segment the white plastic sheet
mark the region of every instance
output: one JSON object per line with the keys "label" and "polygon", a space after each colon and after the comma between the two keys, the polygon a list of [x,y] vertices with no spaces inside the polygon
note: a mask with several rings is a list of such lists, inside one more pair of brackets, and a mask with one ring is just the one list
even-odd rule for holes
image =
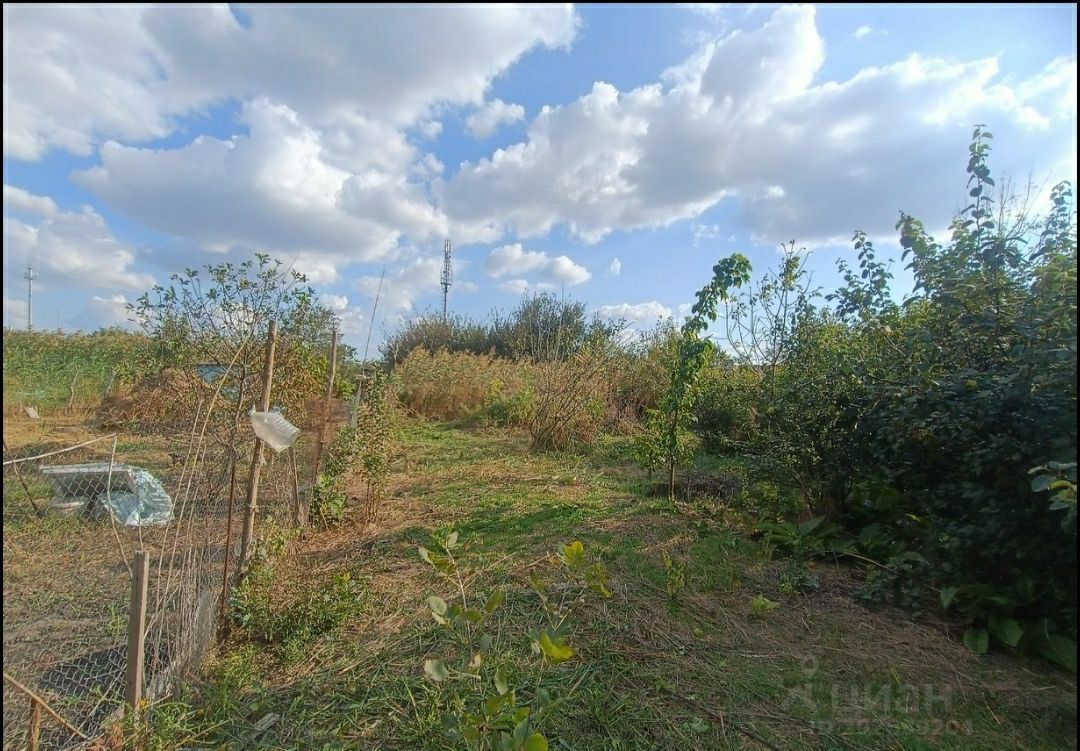
{"label": "white plastic sheet", "polygon": [[261,439],[275,451],[279,453],[292,445],[300,434],[300,429],[290,423],[278,412],[259,412],[252,410],[249,415],[253,429],[257,437]]}
{"label": "white plastic sheet", "polygon": [[149,472],[140,468],[132,467],[130,469],[137,489],[135,493],[123,491],[114,491],[101,498],[115,518],[126,526],[141,526],[165,524],[173,519],[173,503],[171,498],[157,479]]}

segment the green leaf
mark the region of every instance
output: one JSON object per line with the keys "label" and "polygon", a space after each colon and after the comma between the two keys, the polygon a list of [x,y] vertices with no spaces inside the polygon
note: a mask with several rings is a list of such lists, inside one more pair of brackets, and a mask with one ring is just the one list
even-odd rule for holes
{"label": "green leaf", "polygon": [[523,745],[527,740],[529,732],[529,722],[527,718],[518,722],[513,731],[513,735],[516,745]]}
{"label": "green leaf", "polygon": [[612,596],[610,591],[607,586],[607,573],[602,563],[596,563],[586,571],[585,580],[587,587],[606,599]]}
{"label": "green leaf", "polygon": [[436,554],[421,546],[418,550],[421,558],[429,563],[440,573],[447,576],[451,576],[454,572],[454,566],[448,559],[443,556]]}
{"label": "green leaf", "polygon": [[444,663],[440,660],[426,660],[424,664],[425,675],[431,680],[438,682],[446,680],[451,676]]}
{"label": "green leaf", "polygon": [[536,698],[537,704],[541,709],[547,706],[552,702],[549,692],[543,688],[539,688],[536,693]]}
{"label": "green leaf", "polygon": [[948,610],[951,603],[958,592],[958,587],[945,587],[940,590],[940,599],[943,609]]}
{"label": "green leaf", "polygon": [[1022,626],[1014,619],[1005,617],[991,616],[988,623],[989,630],[997,640],[1011,647],[1016,647],[1020,641],[1024,632]]}
{"label": "green leaf", "polygon": [[447,537],[445,544],[447,551],[456,547],[458,543],[459,533],[456,531],[450,533]]}
{"label": "green leaf", "polygon": [[485,714],[489,716],[493,716],[497,715],[499,711],[511,698],[510,696],[493,696],[485,699],[484,704]]}
{"label": "green leaf", "polygon": [[1031,483],[1031,489],[1035,492],[1042,492],[1048,489],[1055,478],[1051,475],[1044,474],[1034,477]]}
{"label": "green leaf", "polygon": [[466,620],[473,623],[480,623],[484,618],[484,614],[481,612],[473,609],[469,609],[462,612],[462,617]]}
{"label": "green leaf", "polygon": [[499,695],[504,695],[508,693],[509,687],[504,671],[501,668],[496,671],[494,678],[494,684]]}
{"label": "green leaf", "polygon": [[1077,668],[1077,655],[1076,642],[1063,634],[1054,632],[1045,634],[1035,642],[1036,648],[1042,656],[1075,673]]}
{"label": "green leaf", "polygon": [[546,585],[543,581],[534,571],[530,571],[529,574],[530,583],[534,591],[536,591],[539,595],[545,593],[547,589]]}
{"label": "green leaf", "polygon": [[549,745],[545,737],[539,733],[533,733],[526,741],[523,747],[524,751],[548,751]]}
{"label": "green leaf", "polygon": [[446,614],[447,610],[447,603],[440,597],[432,595],[427,598],[427,605],[433,613],[441,616]]}
{"label": "green leaf", "polygon": [[484,607],[485,612],[492,613],[500,607],[504,603],[506,596],[505,590],[495,590],[488,599]]}
{"label": "green leaf", "polygon": [[779,607],[779,603],[770,600],[762,595],[758,595],[753,599],[751,606],[751,615],[755,617],[762,617],[767,612]]}
{"label": "green leaf", "polygon": [[493,641],[493,637],[489,634],[482,634],[479,639],[479,648],[481,652],[486,652],[490,650]]}
{"label": "green leaf", "polygon": [[970,628],[963,634],[963,642],[972,653],[979,655],[983,655],[988,651],[989,645],[989,634],[986,628]]}
{"label": "green leaf", "polygon": [[584,564],[585,560],[585,553],[583,544],[578,539],[566,545],[562,546],[560,557],[565,564],[572,569],[578,568]]}
{"label": "green leaf", "polygon": [[562,636],[552,639],[547,632],[540,634],[539,644],[541,649],[548,658],[555,662],[562,662],[574,656],[575,650],[570,646],[565,644],[565,640]]}

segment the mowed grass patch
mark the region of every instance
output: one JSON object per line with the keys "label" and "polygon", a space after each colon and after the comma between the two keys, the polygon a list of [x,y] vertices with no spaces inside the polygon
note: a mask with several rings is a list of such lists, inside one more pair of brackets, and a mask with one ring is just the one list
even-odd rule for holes
{"label": "mowed grass patch", "polygon": [[[364,605],[339,628],[312,640],[305,653],[288,661],[240,642],[226,643],[183,703],[172,706],[171,741],[210,749],[451,749],[440,719],[453,703],[444,685],[424,679],[424,660],[461,657],[424,604],[429,594],[453,601],[456,589],[419,558],[417,546],[429,545],[433,531],[452,525],[459,532],[469,594],[480,599],[499,586],[508,598],[490,627],[495,641],[491,657],[520,686],[532,686],[540,675],[526,635],[541,619],[538,600],[529,588],[527,570],[541,568],[555,546],[577,538],[608,570],[612,598],[592,598],[575,613],[569,637],[579,654],[543,676],[543,684],[565,704],[542,728],[553,749],[622,751],[628,749],[1075,749],[1076,703],[1073,679],[1047,664],[1004,655],[975,658],[938,623],[918,623],[896,611],[871,612],[855,603],[853,571],[828,563],[815,568],[822,585],[816,593],[785,595],[779,583],[785,563],[720,520],[640,494],[641,474],[596,456],[527,453],[527,437],[501,430],[462,430],[410,419],[404,429],[386,512],[375,527],[348,521],[339,528],[310,530],[278,565],[282,587],[297,588],[347,572],[364,584]],[[685,583],[672,598],[664,556],[685,566]],[[755,615],[752,601],[761,595],[776,603],[775,609]],[[269,714],[278,717],[268,729],[257,729]]]}

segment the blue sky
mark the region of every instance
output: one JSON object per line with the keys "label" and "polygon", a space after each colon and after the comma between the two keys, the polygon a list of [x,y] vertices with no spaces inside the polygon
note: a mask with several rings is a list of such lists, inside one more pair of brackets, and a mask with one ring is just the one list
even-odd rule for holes
{"label": "blue sky", "polygon": [[380,273],[386,274],[373,340],[407,316],[439,306],[442,240],[449,235],[456,249],[452,310],[477,315],[514,306],[523,293],[552,290],[586,302],[598,313],[650,325],[659,316],[680,314],[719,257],[741,250],[759,270],[776,261],[778,243],[793,239],[806,248],[816,284],[835,285],[837,258],[851,258],[851,231],[864,228],[887,254],[897,252],[892,227],[901,209],[941,232],[964,199],[966,148],[974,122],[994,131],[994,172],[1035,179],[1042,195],[1059,179],[1076,180],[1076,9],[1074,5],[920,6],[688,5],[681,6],[331,7],[230,6],[164,7],[4,6],[4,324],[26,326],[24,268],[29,261],[38,270],[34,306],[35,327],[91,328],[124,322],[124,303],[185,267],[269,251],[302,270],[341,319],[347,342],[362,345]]}

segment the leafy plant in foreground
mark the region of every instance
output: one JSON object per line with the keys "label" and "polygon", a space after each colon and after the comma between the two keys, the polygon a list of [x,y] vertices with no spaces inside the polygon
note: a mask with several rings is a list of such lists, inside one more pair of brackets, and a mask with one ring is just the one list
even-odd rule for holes
{"label": "leafy plant in foreground", "polygon": [[1063,463],[1050,461],[1047,465],[1034,468],[1028,473],[1032,476],[1031,487],[1034,492],[1057,491],[1051,496],[1050,511],[1065,511],[1061,524],[1063,530],[1076,534],[1077,481],[1076,462]]}
{"label": "leafy plant in foreground", "polygon": [[665,551],[662,558],[665,572],[665,586],[670,605],[674,606],[678,604],[679,598],[686,585],[686,565],[684,561],[673,558]]}
{"label": "leafy plant in foreground", "polygon": [[450,633],[462,656],[457,665],[436,658],[424,662],[425,677],[446,687],[451,697],[452,709],[442,717],[447,734],[473,751],[546,751],[550,745],[540,729],[545,719],[557,711],[566,697],[555,698],[541,685],[546,668],[573,658],[578,652],[567,641],[570,617],[589,591],[609,597],[603,565],[587,561],[583,544],[578,540],[562,546],[552,559],[563,581],[549,585],[535,572],[529,571],[533,592],[539,597],[546,621],[529,633],[532,653],[540,659],[537,683],[530,687],[516,685],[506,670],[490,667],[501,662],[503,655],[493,654],[494,628],[485,628],[506,601],[506,590],[493,590],[479,607],[480,599],[467,592],[465,575],[456,556],[461,546],[457,531],[436,536],[437,552],[421,546],[418,553],[443,577],[452,582],[458,592],[452,603],[432,594],[426,601],[433,619]]}

